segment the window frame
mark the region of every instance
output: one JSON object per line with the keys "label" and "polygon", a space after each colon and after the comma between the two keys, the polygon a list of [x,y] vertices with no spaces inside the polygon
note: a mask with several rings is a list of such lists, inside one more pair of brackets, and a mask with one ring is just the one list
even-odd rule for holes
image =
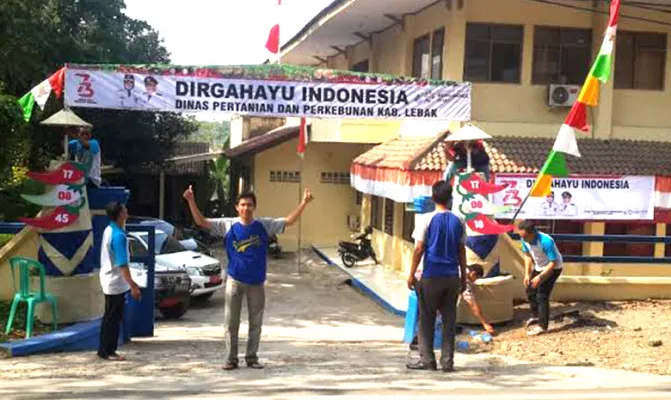
{"label": "window frame", "polygon": [[[412,77],[420,79],[429,79],[431,75],[431,34],[427,33],[414,39],[413,43],[412,54]],[[427,54],[429,60],[428,64],[427,77],[422,77],[422,54]],[[419,43],[426,42],[427,52],[423,53]],[[419,59],[416,58],[419,56]]]}
{"label": "window frame", "polygon": [[393,236],[394,232],[394,216],[395,202],[387,198],[384,198],[383,215],[383,229],[384,233],[388,235]]}
{"label": "window frame", "polygon": [[[618,30],[615,48],[615,57],[614,66],[615,72],[613,78],[613,88],[616,90],[636,90],[662,92],[666,91],[666,75],[668,44],[668,34],[664,32],[638,31],[626,30]],[[663,36],[664,44],[663,48],[656,49],[648,47],[648,50],[662,53],[663,64],[662,68],[661,84],[661,88],[646,88],[636,87],[636,60],[638,56],[638,51],[642,48],[637,45],[637,39],[645,35],[652,36]],[[630,61],[632,71],[631,82],[631,86],[623,87],[621,82],[618,84],[618,61],[623,59],[619,57],[618,47],[624,42],[620,39],[626,35],[632,35],[632,57]]]}
{"label": "window frame", "polygon": [[375,229],[381,231],[383,230],[383,206],[379,203],[384,199],[378,196],[371,195],[370,220],[370,225]]}
{"label": "window frame", "polygon": [[415,212],[411,211],[404,207],[403,214],[403,224],[402,239],[412,243],[414,241],[412,237],[414,231],[415,225]]}
{"label": "window frame", "polygon": [[[532,58],[531,83],[533,85],[545,86],[556,83],[563,84],[581,85],[589,72],[590,64],[593,60],[592,42],[593,29],[587,28],[542,25],[534,25]],[[536,35],[539,29],[559,30],[559,41],[556,47],[559,53],[559,57],[557,65],[559,71],[558,76],[562,77],[562,55],[565,48],[579,49],[584,47],[588,60],[585,66],[585,73],[575,81],[559,82],[558,78],[556,82],[550,79],[545,83],[537,79],[535,70],[539,47],[546,50],[552,46],[546,45],[537,45]],[[588,33],[589,42],[585,46],[575,45],[568,45],[563,43],[562,38],[562,34],[566,31],[583,31],[583,33]]]}
{"label": "window frame", "polygon": [[[524,52],[524,32],[525,26],[516,24],[488,23],[473,22],[466,24],[466,30],[464,54],[464,64],[462,76],[463,80],[475,83],[512,84],[517,85],[522,85],[522,75]],[[492,80],[492,56],[494,43],[503,44],[513,44],[519,46],[518,68],[517,79],[514,81],[498,81]],[[474,79],[468,76],[468,59],[467,57],[469,43],[487,43],[489,47],[488,62],[488,77],[485,79]],[[490,30],[494,27],[504,27],[521,29],[521,33],[519,42],[502,40],[492,40],[490,31],[488,34],[488,39],[486,42],[482,40],[468,39],[468,26],[485,26]]]}
{"label": "window frame", "polygon": [[[441,27],[433,31],[431,38],[430,48],[429,71],[429,75],[430,79],[435,80],[442,80],[443,75],[444,59],[445,37],[445,27]],[[437,74],[434,75],[434,57],[439,57],[438,67]],[[439,49],[438,53],[436,47],[438,46],[437,39],[440,38]]]}

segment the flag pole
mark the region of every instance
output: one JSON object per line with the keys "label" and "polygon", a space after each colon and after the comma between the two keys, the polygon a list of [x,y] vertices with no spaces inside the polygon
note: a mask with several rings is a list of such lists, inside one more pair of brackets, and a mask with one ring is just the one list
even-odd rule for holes
{"label": "flag pole", "polygon": [[530,196],[531,192],[532,191],[529,191],[520,206],[516,211],[511,221],[511,224],[514,224],[516,219],[522,208],[523,208],[527,201]]}

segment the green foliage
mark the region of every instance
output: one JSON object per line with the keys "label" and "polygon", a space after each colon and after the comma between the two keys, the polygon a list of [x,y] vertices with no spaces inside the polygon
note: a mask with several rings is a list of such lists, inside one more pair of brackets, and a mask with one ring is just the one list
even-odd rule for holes
{"label": "green foliage", "polygon": [[12,96],[4,95],[0,94],[0,189],[17,182],[12,182],[17,168],[21,166],[27,155],[29,150],[29,144],[26,126],[22,118],[21,111],[17,103],[17,99]]}
{"label": "green foliage", "polygon": [[230,122],[228,121],[217,122],[203,121],[197,121],[197,130],[191,134],[187,140],[197,142],[208,143],[211,149],[216,150],[224,149],[229,147],[230,137]]}
{"label": "green foliage", "polygon": [[[169,54],[158,35],[146,22],[132,19],[122,13],[125,6],[123,0],[1,0],[0,8],[0,90],[14,97],[0,102],[0,140],[7,140],[2,136],[13,127],[18,107],[15,100],[67,63],[169,63]],[[93,135],[100,139],[104,159],[114,161],[120,166],[160,163],[171,151],[172,143],[187,136],[196,129],[195,123],[176,114],[162,114],[101,110],[76,110],[80,116],[94,125]],[[30,169],[43,169],[49,160],[62,153],[62,135],[44,126],[38,126],[38,122],[62,107],[62,101],[52,97],[43,113],[36,106],[32,122],[24,127],[29,156],[20,159],[27,159]],[[0,178],[12,161],[5,161],[14,156],[5,154],[9,147],[0,142]]]}

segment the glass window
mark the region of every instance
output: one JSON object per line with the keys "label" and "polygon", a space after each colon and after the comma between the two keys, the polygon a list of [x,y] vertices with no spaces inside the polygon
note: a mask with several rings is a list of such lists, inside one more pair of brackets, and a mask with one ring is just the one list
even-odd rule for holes
{"label": "glass window", "polygon": [[428,79],[430,71],[430,36],[428,34],[419,38],[415,39],[413,47],[413,68],[412,73],[413,77],[424,79]]}
{"label": "glass window", "polygon": [[361,72],[366,73],[364,72],[369,72],[369,62],[368,60],[364,60],[355,64],[351,67],[351,71],[357,72]]}
{"label": "glass window", "polygon": [[521,62],[523,35],[523,27],[515,25],[502,25],[473,23],[466,26],[466,43],[464,69],[464,80],[479,82],[504,82],[519,83],[521,75]]}
{"label": "glass window", "polygon": [[128,240],[130,255],[133,256],[145,256],[149,255],[149,252],[141,242],[135,238],[129,235]]}
{"label": "glass window", "polygon": [[621,31],[617,34],[615,62],[615,71],[614,86],[618,89],[634,89],[663,90],[665,76],[666,42],[666,33],[634,32]]}
{"label": "glass window", "polygon": [[431,79],[439,80],[442,79],[443,58],[445,31],[443,27],[433,32],[432,42],[431,57]]}
{"label": "glass window", "polygon": [[588,74],[591,61],[591,30],[585,29],[550,27],[542,27],[536,26],[534,32],[534,46],[532,76],[532,83],[539,84],[557,83],[562,84],[582,84]]}
{"label": "glass window", "polygon": [[393,235],[394,213],[394,206],[395,202],[389,199],[384,199],[384,232],[389,235]]}
{"label": "glass window", "polygon": [[379,197],[375,196],[371,196],[371,226],[378,230],[382,230],[383,213],[383,209],[382,204],[383,199]]}
{"label": "glass window", "polygon": [[412,234],[414,230],[415,222],[415,211],[410,211],[404,208],[403,219],[403,231],[402,236],[405,241],[413,242]]}

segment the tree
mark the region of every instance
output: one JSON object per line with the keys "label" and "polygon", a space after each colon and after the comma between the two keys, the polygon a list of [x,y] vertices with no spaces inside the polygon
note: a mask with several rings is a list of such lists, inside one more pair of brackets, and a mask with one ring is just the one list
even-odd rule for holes
{"label": "tree", "polygon": [[[4,83],[5,93],[18,98],[66,63],[169,63],[169,54],[158,35],[146,22],[130,18],[123,13],[126,4],[121,0],[1,0],[0,5],[0,74],[0,87]],[[101,140],[104,158],[115,161],[119,166],[139,166],[144,164],[159,163],[171,152],[173,142],[189,135],[196,127],[193,121],[176,114],[165,113],[161,114],[87,109],[75,111],[94,125],[93,134]],[[41,168],[62,149],[61,137],[49,129],[38,125],[37,121],[58,110],[62,106],[52,99],[43,114],[34,118],[25,130],[30,146],[29,165],[33,168]],[[0,133],[9,129],[0,121]],[[1,146],[0,153],[5,152],[8,148]]]}

